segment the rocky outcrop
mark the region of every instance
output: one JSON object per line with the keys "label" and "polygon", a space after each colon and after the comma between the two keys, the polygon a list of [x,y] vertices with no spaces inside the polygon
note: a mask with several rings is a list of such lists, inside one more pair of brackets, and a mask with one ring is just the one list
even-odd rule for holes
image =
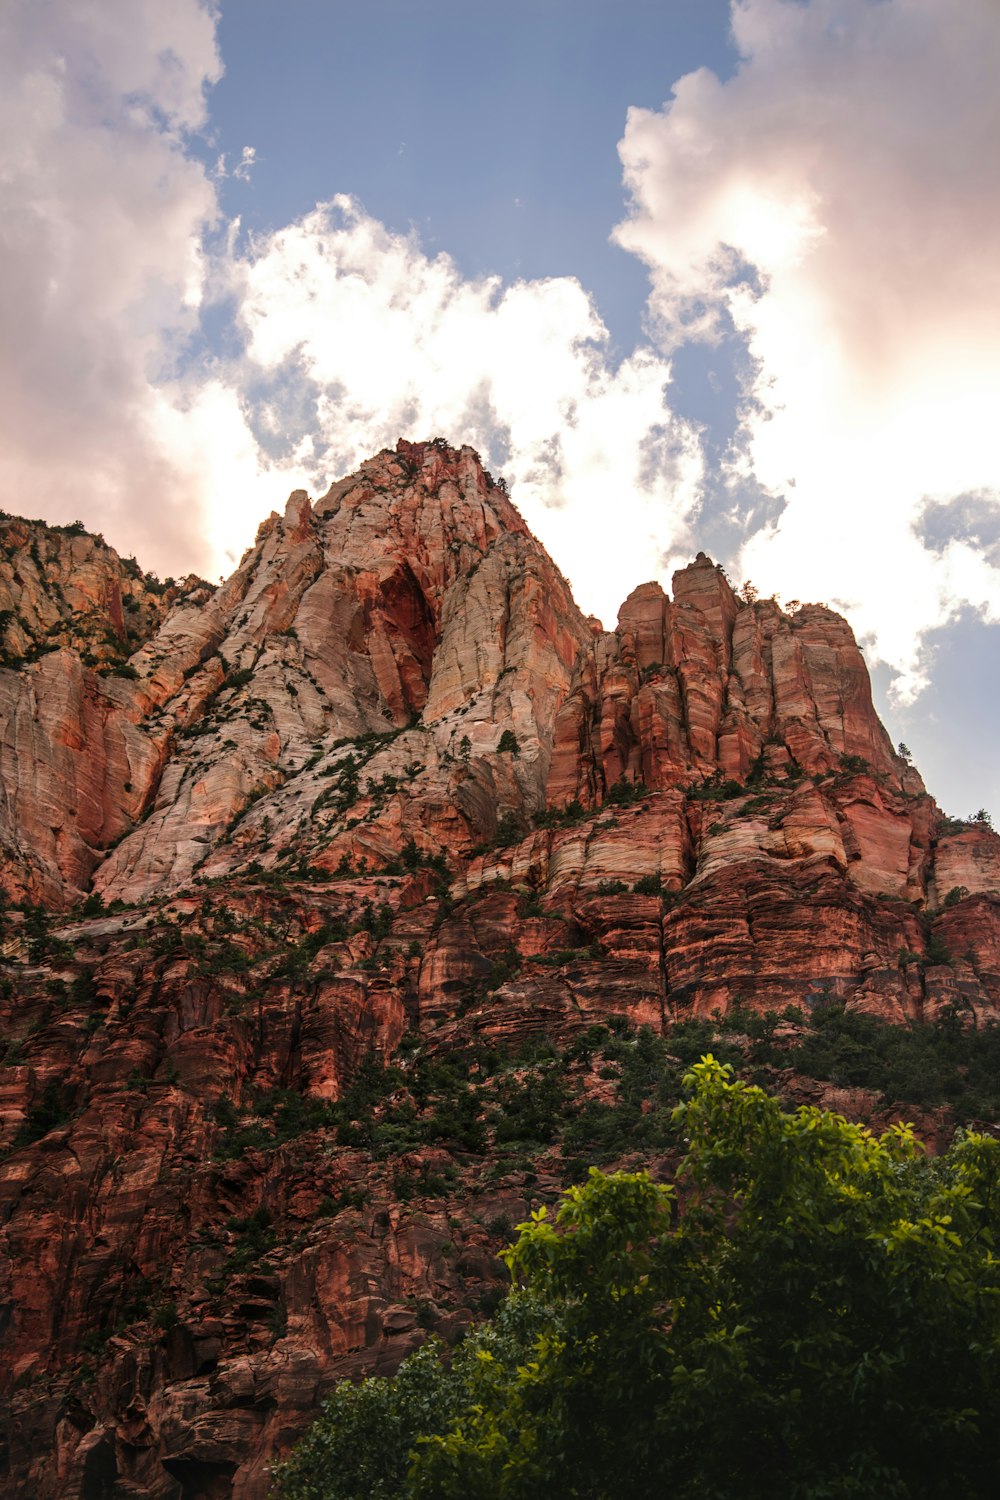
{"label": "rocky outcrop", "polygon": [[[431,1329],[447,1340],[493,1304],[504,1278],[496,1253],[513,1225],[586,1163],[570,1151],[614,1091],[595,1036],[656,1034],[733,1009],[807,1011],[825,998],[903,1024],[944,1015],[978,1025],[1000,1011],[1000,841],[985,824],[946,820],[876,719],[863,660],[845,621],[825,608],[740,599],[708,558],[633,592],[609,633],[579,615],[563,578],[471,450],[402,441],[313,502],[299,492],[265,522],[233,577],[216,590],[195,580],[162,594],[96,540],[8,519],[9,665],[0,671],[0,838],[9,908],[0,938],[0,1385],[7,1403],[0,1476],[13,1499],[265,1497],[270,1462],[287,1448],[336,1378],[391,1369]],[[873,1111],[872,1095],[786,1078],[788,1095]]]}
{"label": "rocky outcrop", "polygon": [[0,697],[0,877],[9,896],[57,905],[82,894],[109,846],[132,828],[160,774],[169,738],[144,720],[151,705],[137,694],[129,656],[160,631],[163,618],[183,603],[198,605],[208,587],[193,577],[181,585],[143,574],[133,559],[123,560],[99,538],[85,533],[79,523],[57,529],[7,516],[0,521]]}
{"label": "rocky outcrop", "polygon": [[656,583],[641,585],[622,606],[617,630],[597,637],[581,659],[572,691],[563,705],[556,726],[548,799],[558,807],[576,799],[588,807],[603,800],[608,788],[624,777],[655,787],[682,785],[713,776],[743,781],[792,768],[809,775],[827,773],[847,759],[860,762],[914,796],[924,790],[918,774],[896,755],[873,707],[867,670],[847,622],[823,606],[806,605],[787,615],[771,600],[749,602],[737,597],[720,569],[701,553],[694,563],[674,575],[672,600]]}
{"label": "rocky outcrop", "polygon": [[143,574],[134,558],[124,560],[98,536],[87,533],[80,522],[57,528],[5,514],[0,515],[0,652],[4,666],[15,667],[64,646],[81,652],[85,665],[115,667],[158,628],[167,609],[194,580],[179,587],[173,579],[162,583],[151,574]]}
{"label": "rocky outcrop", "polygon": [[[586,628],[557,570],[471,451],[402,443],[332,489],[314,508],[301,492],[261,527],[256,545],[205,613],[214,623],[187,689],[201,695],[202,713],[175,747],[145,823],[121,843],[97,875],[97,887],[107,899],[144,897],[177,887],[196,873],[220,877],[260,854],[268,867],[293,849],[332,869],[344,858],[378,863],[398,851],[408,838],[457,849],[493,831],[498,814],[526,815],[543,807],[552,719],[564,695]],[[133,660],[142,683],[177,659],[170,621]],[[518,754],[495,754],[505,733]],[[160,711],[179,717],[171,697]]]}
{"label": "rocky outcrop", "polygon": [[[240,865],[281,826],[285,848],[319,797],[336,743],[420,727],[391,754],[378,753],[370,772],[391,780],[418,761],[423,801],[462,812],[451,842],[491,832],[499,809],[523,814],[543,806],[553,715],[562,699],[586,628],[563,581],[501,489],[490,481],[472,451],[403,442],[336,485],[313,507],[304,492],[292,495],[282,517],[272,514],[234,576],[216,592],[194,582],[170,593],[172,608],[127,659],[102,669],[89,649],[96,629],[113,636],[139,583],[109,550],[93,538],[59,534],[59,635],[76,649],[62,660],[49,651],[35,665],[0,674],[0,730],[10,763],[3,778],[9,817],[1,829],[9,893],[57,903],[80,899],[92,876],[105,899],[134,899],[177,888],[204,866],[214,874]],[[399,803],[387,817],[365,816],[366,830],[337,850],[371,858],[398,846]],[[40,552],[35,525],[23,527],[12,577],[29,579],[38,612],[50,601],[21,553]],[[482,753],[495,750],[505,730],[518,740],[519,757],[486,765]],[[230,836],[247,808],[263,799],[233,845]]]}

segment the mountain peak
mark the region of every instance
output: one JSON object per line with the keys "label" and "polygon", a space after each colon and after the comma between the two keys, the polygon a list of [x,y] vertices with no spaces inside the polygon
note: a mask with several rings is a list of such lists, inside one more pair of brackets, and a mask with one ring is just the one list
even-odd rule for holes
{"label": "mountain peak", "polygon": [[[865,665],[847,623],[828,609],[738,595],[708,556],[631,592],[612,631],[581,616],[560,573],[472,450],[406,441],[368,461],[314,503],[300,490],[267,520],[230,580],[163,593],[76,535],[14,525],[4,579],[20,618],[35,621],[37,659],[0,669],[0,872],[8,894],[26,904],[4,915],[0,1032],[6,1050],[0,1119],[0,1251],[12,1313],[0,1332],[0,1386],[13,1396],[4,1471],[12,1500],[81,1500],[115,1485],[167,1500],[177,1492],[265,1500],[272,1464],[333,1378],[393,1370],[427,1323],[453,1338],[499,1284],[504,1227],[548,1196],[585,1139],[630,1153],[665,1136],[643,1132],[670,1110],[651,1063],[709,1036],[729,1009],[785,1013],[782,1035],[796,1035],[819,1000],[899,1023],[1000,1015],[1000,841],[984,822],[946,820],[874,714]],[[888,1123],[890,1100],[790,1076],[778,1067],[779,1086]],[[612,1138],[603,1132],[616,1089],[623,1101]],[[107,629],[115,643],[113,663],[91,649]],[[115,625],[143,619],[124,650]]]}
{"label": "mountain peak", "polygon": [[[875,713],[865,664],[847,623],[831,612],[742,597],[705,553],[674,574],[670,597],[656,581],[641,585],[625,600],[614,632],[581,617],[564,579],[472,448],[401,439],[337,482],[315,503],[300,489],[262,524],[255,543],[226,584],[182,593],[112,678],[97,676],[85,658],[42,659],[30,671],[6,675],[6,721],[31,737],[32,777],[11,783],[4,841],[8,890],[72,901],[92,881],[109,899],[176,890],[196,875],[230,874],[249,862],[279,863],[293,846],[328,869],[343,859],[377,861],[417,834],[461,856],[507,818],[522,830],[547,809],[599,808],[620,784],[689,792],[708,779],[743,787],[767,775],[792,792],[807,779],[834,775],[845,762],[880,779],[875,811],[843,813],[849,835],[843,859],[864,886],[924,900],[929,876],[927,849],[886,859],[875,847],[902,812],[892,798],[924,796],[919,774],[896,754]],[[401,737],[380,773],[398,781],[402,766],[420,766],[386,804],[369,803],[360,819],[323,797],[322,777],[337,774],[337,743],[370,735]],[[671,878],[684,883],[699,858],[689,832],[671,834]],[[501,743],[519,746],[512,763],[498,751]]]}

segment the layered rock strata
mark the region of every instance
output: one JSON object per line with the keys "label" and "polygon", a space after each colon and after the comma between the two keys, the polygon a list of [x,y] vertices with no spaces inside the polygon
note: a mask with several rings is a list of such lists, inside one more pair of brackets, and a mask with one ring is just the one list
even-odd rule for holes
{"label": "layered rock strata", "polygon": [[[0,1112],[0,1380],[7,1403],[0,1473],[10,1497],[264,1500],[269,1472],[336,1378],[394,1366],[431,1328],[447,1339],[490,1306],[503,1281],[496,1254],[514,1222],[558,1190],[565,1167],[544,1113],[570,1078],[583,1115],[610,1090],[588,1037],[595,1025],[669,1035],[676,1023],[740,1007],[806,1010],[826,998],[904,1024],[947,1014],[981,1025],[1000,1010],[1000,842],[986,824],[945,819],[877,721],[862,656],[845,621],[823,607],[744,601],[707,557],[630,595],[612,632],[582,618],[561,575],[471,450],[401,441],[313,503],[301,492],[267,520],[230,581],[159,593],[95,540],[8,519],[8,665],[0,671],[0,839],[9,909],[2,934]],[[548,1145],[510,1151],[523,1132]]]}

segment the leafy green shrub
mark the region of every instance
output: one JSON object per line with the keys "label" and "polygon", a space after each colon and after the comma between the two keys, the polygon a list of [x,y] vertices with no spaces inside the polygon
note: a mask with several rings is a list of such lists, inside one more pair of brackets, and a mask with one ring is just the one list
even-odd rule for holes
{"label": "leafy green shrub", "polygon": [[161,1330],[168,1330],[178,1324],[178,1310],[175,1302],[169,1301],[160,1305],[153,1314],[154,1325]]}
{"label": "leafy green shrub", "polygon": [[633,782],[622,778],[607,789],[604,800],[606,804],[622,807],[630,806],[648,795],[648,790],[642,781]]}
{"label": "leafy green shrub", "polygon": [[495,991],[518,973],[522,965],[522,955],[513,945],[509,945],[502,953],[492,959],[486,986],[489,992]]}
{"label": "leafy green shrub", "polygon": [[951,954],[941,935],[935,932],[927,940],[924,957],[926,963],[937,965],[947,965],[951,963]]}
{"label": "leafy green shrub", "polygon": [[396,1500],[405,1493],[410,1449],[421,1434],[433,1430],[446,1431],[457,1401],[464,1358],[460,1349],[458,1367],[450,1369],[439,1361],[439,1346],[430,1340],[404,1363],[394,1381],[373,1379],[356,1386],[346,1382],[338,1386],[323,1408],[323,1417],[315,1423],[287,1463],[277,1469],[278,1494],[287,1500]]}
{"label": "leafy green shrub", "polygon": [[347,1210],[360,1210],[368,1200],[370,1194],[363,1188],[345,1188],[333,1196],[326,1195],[321,1199],[317,1212],[320,1217],[334,1217]]}
{"label": "leafy green shrub", "polygon": [[233,1274],[254,1265],[277,1244],[277,1234],[273,1228],[271,1212],[265,1206],[261,1206],[250,1215],[245,1217],[233,1216],[227,1222],[226,1228],[237,1236],[236,1244],[228,1256],[224,1273]]}
{"label": "leafy green shrub", "polygon": [[677,1111],[678,1130],[688,1144],[676,1174],[683,1192],[638,1173],[592,1174],[565,1194],[553,1223],[541,1208],[505,1254],[516,1287],[491,1324],[471,1334],[446,1365],[431,1343],[406,1360],[395,1379],[340,1385],[277,1478],[280,1500],[466,1500],[470,1496],[523,1500],[575,1495],[595,1500],[773,1500],[773,1496],[993,1500],[1000,1461],[1000,1267],[992,1250],[1000,1233],[1000,1142],[978,1135],[961,1139],[944,1157],[929,1162],[905,1127],[881,1136],[809,1107],[786,1115],[773,1100],[708,1057],[684,1080],[691,1097]]}
{"label": "leafy green shrub", "polygon": [[523,835],[521,822],[517,815],[509,811],[504,813],[498,818],[493,836],[487,847],[496,848],[506,847],[520,841]]}
{"label": "leafy green shrub", "polygon": [[888,1102],[930,1107],[946,1103],[960,1120],[994,1120],[1000,1118],[1000,1025],[968,1026],[961,1012],[947,1011],[932,1023],[898,1026],[845,1008],[841,1003],[831,1002],[813,1008],[807,1029],[794,1044],[780,1054],[784,1063],[809,1076],[829,1080],[843,1087],[860,1087],[880,1092]]}
{"label": "leafy green shrub", "polygon": [[13,1144],[15,1148],[32,1144],[53,1130],[67,1123],[71,1117],[71,1112],[65,1098],[62,1085],[54,1079],[46,1083],[39,1101],[30,1107],[25,1119],[15,1134]]}
{"label": "leafy green shrub", "polygon": [[576,825],[593,816],[599,809],[586,810],[578,799],[573,799],[562,809],[546,809],[534,816],[533,825],[537,828],[556,828]]}
{"label": "leafy green shrub", "polygon": [[420,1135],[428,1142],[450,1143],[458,1149],[478,1153],[484,1149],[486,1137],[485,1127],[481,1117],[482,1105],[477,1091],[465,1085],[456,1085],[452,1091],[437,1100],[430,1118],[420,1122]]}
{"label": "leafy green shrub", "polygon": [[688,789],[688,796],[697,801],[713,801],[732,800],[743,795],[745,789],[742,784],[734,779],[724,779],[719,772]]}
{"label": "leafy green shrub", "polygon": [[502,1081],[497,1091],[497,1106],[490,1117],[494,1127],[494,1138],[498,1146],[519,1142],[534,1144],[547,1144],[555,1138],[566,1097],[564,1082],[555,1067],[532,1070],[522,1077]]}

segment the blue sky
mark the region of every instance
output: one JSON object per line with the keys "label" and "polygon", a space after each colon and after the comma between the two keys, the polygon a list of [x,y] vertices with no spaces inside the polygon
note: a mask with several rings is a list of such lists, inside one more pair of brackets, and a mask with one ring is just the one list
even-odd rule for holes
{"label": "blue sky", "polygon": [[474,0],[369,0],[364,4],[331,5],[320,0],[242,0],[222,9],[218,40],[227,71],[212,93],[210,115],[220,145],[237,157],[245,144],[256,144],[257,158],[250,183],[228,180],[221,198],[228,213],[241,215],[247,230],[274,230],[335,193],[354,194],[379,221],[400,233],[415,228],[427,249],[448,251],[468,278],[499,272],[506,279],[575,275],[590,292],[622,350],[638,341],[649,282],[642,266],[608,239],[624,205],[617,145],[629,105],[661,106],[674,79],[704,64],[726,76],[737,60],[729,41],[729,0],[619,0],[519,0],[495,8]]}
{"label": "blue sky", "polygon": [[365,5],[301,0],[13,0],[0,17],[0,310],[0,504],[59,521],[80,517],[159,572],[229,572],[263,516],[299,483],[317,491],[395,436],[441,435],[478,446],[573,583],[580,604],[610,623],[628,590],[706,550],[763,590],[842,607],[866,646],[880,709],[948,811],[999,810],[997,664],[1000,624],[1000,452],[994,434],[1000,377],[1000,14],[990,0],[664,0],[366,1]]}

